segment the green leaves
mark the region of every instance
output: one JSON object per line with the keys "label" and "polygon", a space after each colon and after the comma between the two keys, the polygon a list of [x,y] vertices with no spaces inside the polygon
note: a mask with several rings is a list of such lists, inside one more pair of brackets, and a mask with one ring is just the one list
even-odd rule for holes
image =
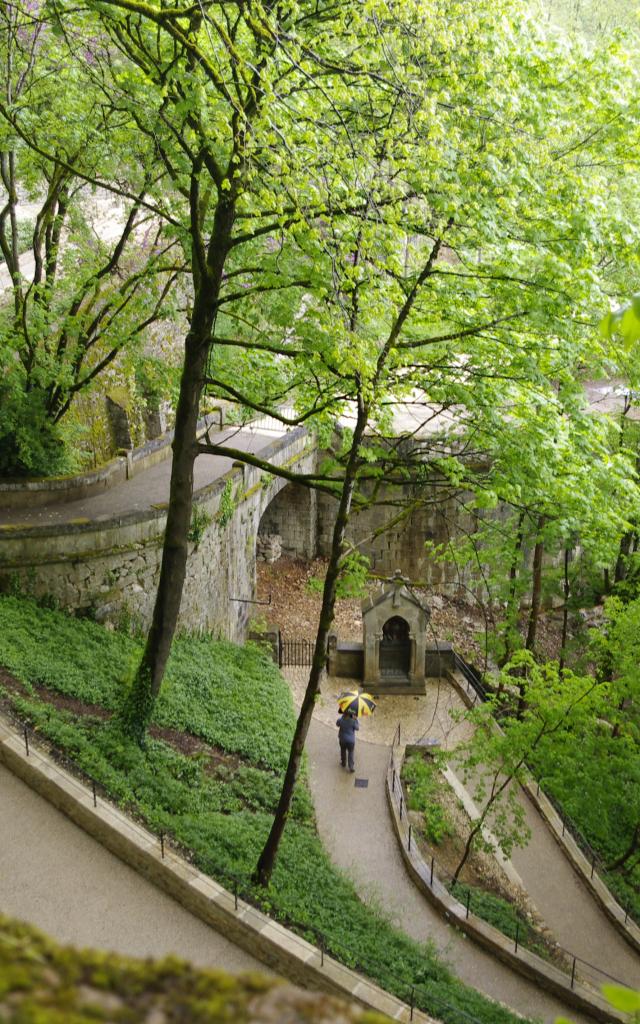
{"label": "green leaves", "polygon": [[614,1008],[623,1012],[631,1014],[636,1014],[640,1013],[640,992],[617,985],[606,984],[602,986],[602,991],[605,997]]}
{"label": "green leaves", "polygon": [[612,341],[618,334],[629,348],[640,339],[640,293],[636,293],[628,303],[609,313],[603,318],[600,324],[600,332],[602,337]]}

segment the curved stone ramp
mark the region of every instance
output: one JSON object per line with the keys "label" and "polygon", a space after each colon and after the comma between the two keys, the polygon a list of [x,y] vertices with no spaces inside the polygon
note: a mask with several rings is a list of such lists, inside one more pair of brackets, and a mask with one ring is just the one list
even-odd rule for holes
{"label": "curved stone ramp", "polygon": [[[168,502],[172,459],[168,458],[143,470],[131,478],[85,498],[78,498],[68,502],[22,508],[5,508],[0,506],[0,524],[5,525],[39,527],[55,527],[79,521],[89,520],[99,524],[120,516],[148,511],[156,505]],[[231,447],[258,454],[274,441],[273,433],[228,427],[222,430],[211,430],[211,441],[217,444],[228,442]],[[231,470],[234,460],[225,456],[204,454],[197,457],[194,466],[194,494]],[[284,436],[287,430],[283,427],[280,436]]]}
{"label": "curved stone ramp", "polygon": [[34,925],[64,944],[105,949],[130,956],[159,958],[172,953],[202,967],[218,967],[232,972],[249,971],[271,974],[267,967],[183,908],[180,904],[118,859],[0,764],[0,905],[1,912]]}
{"label": "curved stone ramp", "polygon": [[[445,922],[427,900],[418,891],[406,871],[389,818],[385,792],[385,776],[390,752],[389,747],[362,741],[356,745],[356,775],[347,774],[339,765],[339,753],[335,728],[313,719],[307,742],[311,784],[320,835],[335,864],[353,877],[362,895],[381,907],[408,935],[421,942],[432,940],[440,954],[463,981],[521,1014],[551,1024],[561,1015],[581,1024],[589,1019],[508,968]],[[358,778],[368,778],[368,788],[356,788],[353,781]]]}
{"label": "curved stone ramp", "polygon": [[[526,822],[532,835],[526,847],[512,849],[511,861],[531,898],[560,945],[600,970],[594,973],[585,967],[582,974],[596,983],[604,983],[607,979],[598,972],[606,972],[618,981],[633,987],[640,986],[640,958],[589,892],[561,849],[538,811],[521,789],[517,798],[524,810]],[[582,971],[578,961],[577,972]]]}

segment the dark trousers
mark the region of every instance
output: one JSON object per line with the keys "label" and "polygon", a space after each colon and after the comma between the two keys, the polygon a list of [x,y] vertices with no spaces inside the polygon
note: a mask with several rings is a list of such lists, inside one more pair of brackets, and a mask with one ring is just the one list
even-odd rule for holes
{"label": "dark trousers", "polygon": [[341,764],[344,768],[347,764],[347,757],[348,759],[348,765],[349,769],[354,769],[354,743],[347,743],[340,741]]}

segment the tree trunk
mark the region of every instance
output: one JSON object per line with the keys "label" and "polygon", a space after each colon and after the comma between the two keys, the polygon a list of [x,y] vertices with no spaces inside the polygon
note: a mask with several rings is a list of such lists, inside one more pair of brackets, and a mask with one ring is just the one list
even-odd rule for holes
{"label": "tree trunk", "polygon": [[482,830],[487,819],[489,812],[496,802],[498,802],[522,765],[522,760],[513,772],[503,778],[502,782],[498,786],[499,771],[494,777],[491,789],[491,794],[480,815],[473,826],[467,839],[461,859],[457,866],[453,876],[453,883],[457,882],[460,874],[472,850],[474,841],[476,837]]}
{"label": "tree trunk", "polygon": [[[358,392],[358,411],[347,462],[344,473],[344,481],[333,533],[331,551],[323,592],[323,599],[312,666],[303,702],[297,722],[282,789],[271,830],[256,866],[253,879],[264,886],[269,883],[278,849],[288,817],[296,781],[316,698],[319,692],[321,675],[326,663],[329,632],[333,621],[336,591],[345,536],[359,467],[359,450],[369,418],[370,406],[363,398],[360,379],[356,377]],[[429,275],[440,250],[442,240],[437,238],[423,268],[400,309],[377,360],[375,373],[368,384],[370,394],[374,395],[390,352],[396,342],[412,308],[419,290]],[[355,330],[358,308],[357,289],[352,295],[351,329]]]}
{"label": "tree trunk", "polygon": [[614,861],[606,865],[607,870],[617,870],[621,868],[638,849],[640,846],[640,822],[636,824],[632,838],[627,848],[623,854]]}
{"label": "tree trunk", "polygon": [[197,424],[208,356],[212,342],[211,334],[216,312],[222,273],[234,217],[233,205],[218,208],[209,250],[214,256],[209,260],[206,276],[194,270],[195,299],[190,329],[185,342],[185,355],[176,413],[169,501],[160,575],[151,625],[140,664],[120,716],[125,731],[139,742],[143,740],[164,675],[178,618],[186,573],[193,490],[193,468],[197,451]]}
{"label": "tree trunk", "polygon": [[[637,539],[637,530],[633,528],[622,535],[614,572],[614,583],[622,582],[627,577],[629,556],[634,549]],[[624,436],[625,417],[631,405],[630,399],[627,395],[625,402],[625,409],[623,414],[622,427],[620,434],[620,448],[622,448]],[[640,473],[640,450],[637,450],[635,464],[636,472]]]}
{"label": "tree trunk", "polygon": [[484,818],[478,820],[477,824],[472,829],[469,834],[461,859],[456,868],[453,877],[453,883],[457,882],[460,874],[470,855],[475,838],[481,830],[484,820]]}
{"label": "tree trunk", "polygon": [[628,569],[628,559],[631,552],[634,540],[635,531],[630,530],[623,535],[620,542],[619,552],[617,558],[614,573],[614,583],[622,582],[626,577]]}
{"label": "tree trunk", "polygon": [[[542,568],[544,548],[544,543],[542,539],[537,540],[534,550],[532,572],[532,595],[525,646],[525,650],[534,651],[541,600],[542,578]],[[525,709],[525,701],[524,697],[525,685],[524,681],[518,685],[520,694],[518,702],[517,717],[521,718]],[[539,517],[538,524],[538,531],[540,531],[544,523],[544,517]]]}
{"label": "tree trunk", "polygon": [[[532,599],[525,645],[526,649],[532,651],[535,645],[541,600],[542,582],[542,571],[544,547],[544,541],[540,538],[536,543],[534,550],[532,573]],[[540,517],[538,524],[538,532],[543,528],[544,518]]]}
{"label": "tree trunk", "polygon": [[341,557],[356,481],[358,465],[358,454],[368,417],[367,407],[360,405],[345,474],[344,483],[333,533],[331,552],[323,592],[323,599],[312,665],[304,698],[298,718],[279,802],[268,838],[258,860],[254,874],[254,880],[264,887],[269,883],[280,843],[288,817],[307,735],[320,685],[321,675],[326,663],[328,639],[333,620],[337,583],[339,578]]}
{"label": "tree trunk", "polygon": [[501,669],[508,662],[513,652],[513,647],[511,635],[511,630],[517,628],[519,616],[519,608],[516,608],[516,596],[518,572],[518,567],[520,563],[523,540],[523,529],[525,512],[521,511],[518,518],[518,524],[509,573],[510,580],[506,614],[505,645],[504,652],[499,662]]}
{"label": "tree trunk", "polygon": [[568,632],[568,606],[570,591],[569,575],[568,570],[569,566],[570,552],[569,547],[565,547],[564,556],[564,591],[563,614],[560,657],[559,662],[559,671],[562,676],[564,668],[566,648]]}

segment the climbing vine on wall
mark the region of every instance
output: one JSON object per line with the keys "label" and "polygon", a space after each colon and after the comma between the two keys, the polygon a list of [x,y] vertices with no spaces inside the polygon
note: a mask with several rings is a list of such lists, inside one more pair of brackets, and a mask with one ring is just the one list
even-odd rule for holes
{"label": "climbing vine on wall", "polygon": [[194,505],[192,512],[190,527],[188,537],[189,541],[193,543],[195,548],[197,549],[207,529],[213,521],[212,517],[202,505]]}
{"label": "climbing vine on wall", "polygon": [[229,523],[234,513],[236,505],[233,493],[233,486],[231,480],[227,480],[221,495],[219,507],[216,518],[218,524],[223,528]]}

